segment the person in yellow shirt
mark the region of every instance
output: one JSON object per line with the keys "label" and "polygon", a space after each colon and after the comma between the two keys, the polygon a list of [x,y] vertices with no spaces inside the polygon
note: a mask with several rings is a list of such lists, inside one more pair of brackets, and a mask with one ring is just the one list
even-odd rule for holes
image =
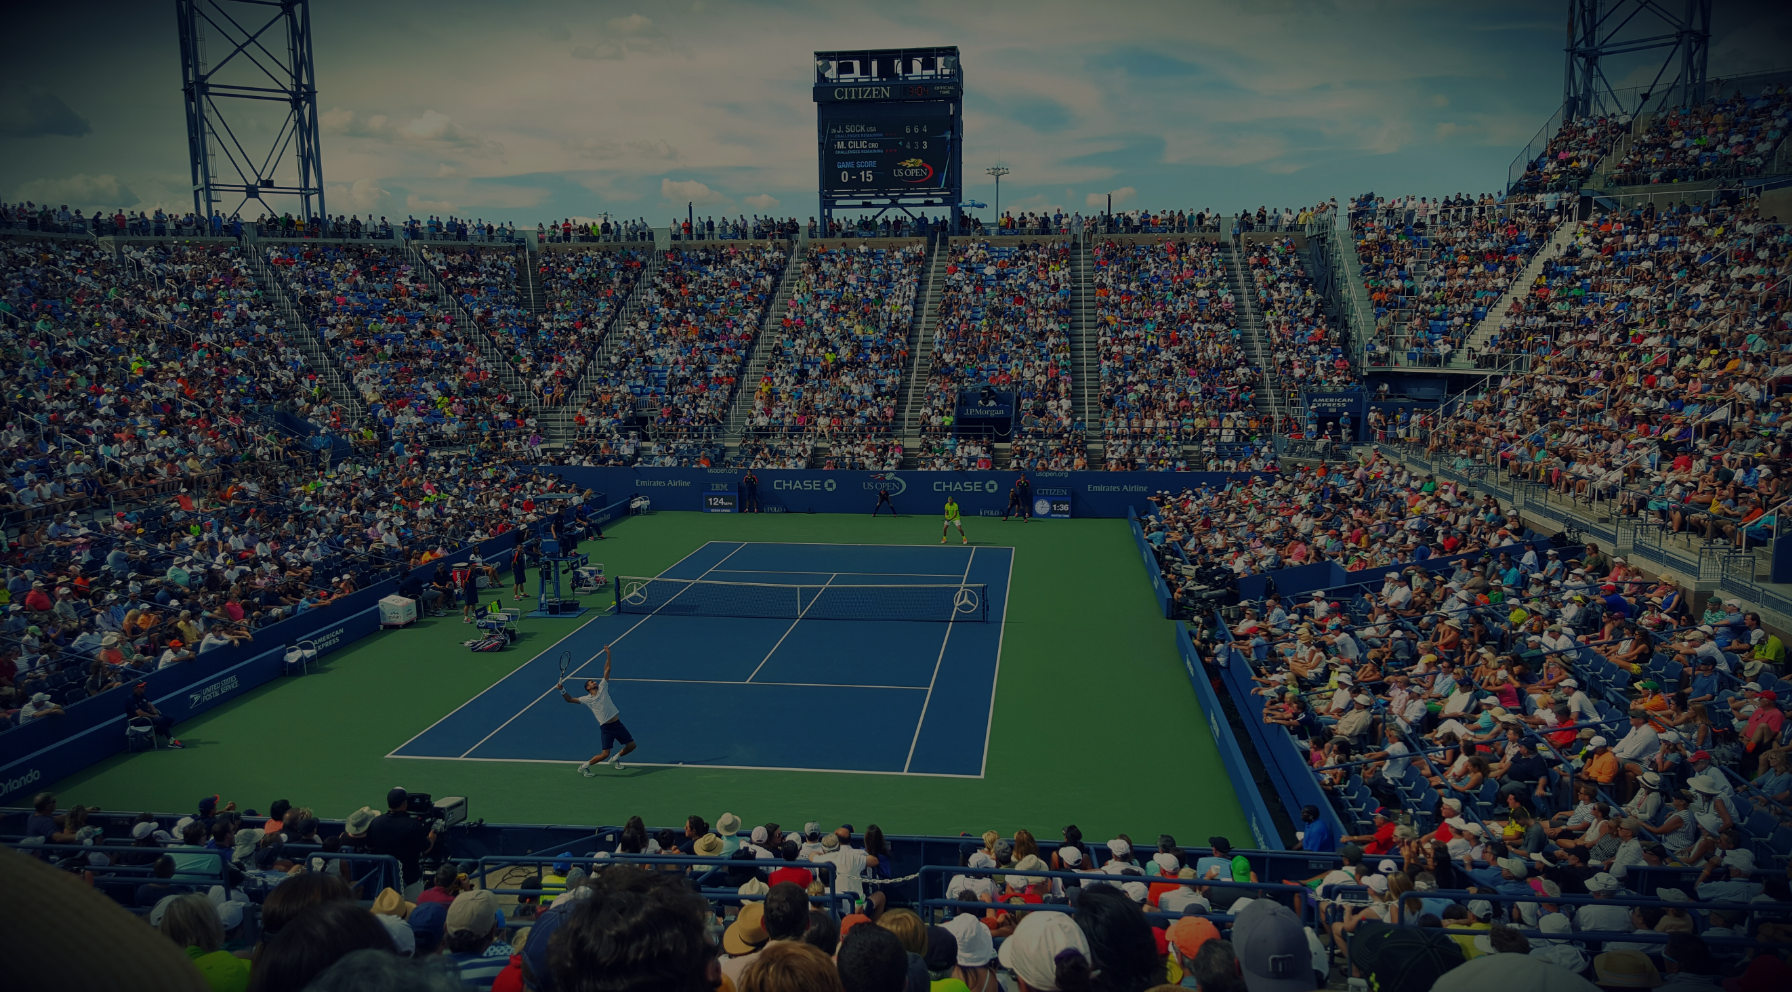
{"label": "person in yellow shirt", "polygon": [[954,497],[949,495],[944,508],[944,524],[942,528],[942,538],[940,543],[947,543],[947,535],[952,527],[957,527],[961,537],[961,544],[968,544],[968,539],[965,535],[963,529],[960,509]]}

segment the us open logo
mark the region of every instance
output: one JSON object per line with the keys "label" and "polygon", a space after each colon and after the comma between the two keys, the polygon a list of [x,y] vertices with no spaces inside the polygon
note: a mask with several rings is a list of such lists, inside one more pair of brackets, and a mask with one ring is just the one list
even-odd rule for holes
{"label": "us open logo", "polygon": [[898,181],[914,184],[925,182],[933,176],[934,172],[931,166],[919,159],[909,159],[898,163],[891,171],[892,178]]}
{"label": "us open logo", "polygon": [[865,491],[875,492],[881,490],[887,491],[891,496],[900,495],[906,491],[907,484],[905,480],[900,477],[894,477],[881,480],[871,480],[863,482],[863,487]]}

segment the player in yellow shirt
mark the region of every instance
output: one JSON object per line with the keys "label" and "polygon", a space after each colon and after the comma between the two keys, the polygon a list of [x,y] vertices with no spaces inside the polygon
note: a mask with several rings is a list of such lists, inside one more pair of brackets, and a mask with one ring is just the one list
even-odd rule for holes
{"label": "player in yellow shirt", "polygon": [[955,498],[949,495],[944,508],[945,515],[941,543],[947,543],[947,534],[954,525],[959,529],[962,544],[968,544],[968,539],[964,534],[960,510]]}

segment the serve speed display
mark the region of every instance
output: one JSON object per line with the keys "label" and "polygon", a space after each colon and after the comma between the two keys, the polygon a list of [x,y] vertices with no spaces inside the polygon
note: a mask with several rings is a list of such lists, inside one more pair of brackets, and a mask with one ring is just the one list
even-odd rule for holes
{"label": "serve speed display", "polygon": [[897,195],[929,189],[946,188],[954,130],[954,117],[944,114],[927,116],[869,117],[827,122],[827,163],[822,176],[826,193],[838,195]]}
{"label": "serve speed display", "polygon": [[738,512],[738,494],[725,492],[710,492],[704,494],[704,508],[706,512],[720,512],[729,513]]}

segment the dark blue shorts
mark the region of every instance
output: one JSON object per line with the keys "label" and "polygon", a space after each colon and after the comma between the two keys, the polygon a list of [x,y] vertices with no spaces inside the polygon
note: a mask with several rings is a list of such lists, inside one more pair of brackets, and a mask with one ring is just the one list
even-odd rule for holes
{"label": "dark blue shorts", "polygon": [[601,725],[601,749],[606,751],[611,749],[615,743],[620,743],[625,745],[635,743],[634,739],[621,720],[617,719]]}

